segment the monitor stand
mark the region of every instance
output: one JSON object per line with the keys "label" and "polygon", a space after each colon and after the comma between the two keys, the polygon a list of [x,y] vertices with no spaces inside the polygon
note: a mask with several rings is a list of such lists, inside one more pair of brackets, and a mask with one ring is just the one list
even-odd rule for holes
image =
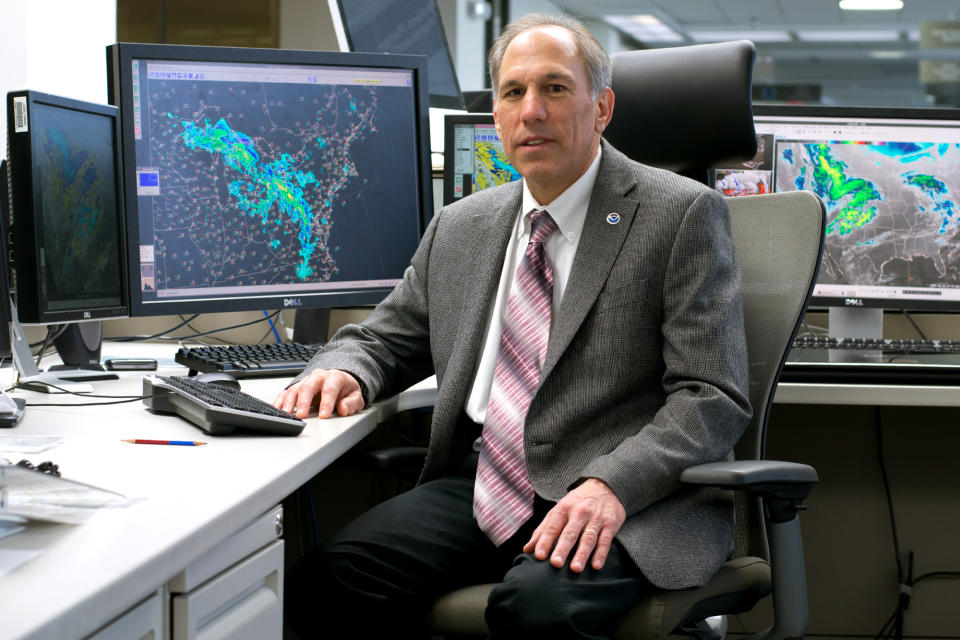
{"label": "monitor stand", "polygon": [[[829,335],[834,338],[852,338],[883,339],[883,308],[829,307]],[[882,350],[830,349],[828,353],[829,362],[880,362],[882,358]]]}
{"label": "monitor stand", "polygon": [[90,392],[94,389],[88,382],[98,380],[118,379],[116,374],[98,370],[75,368],[56,371],[41,372],[35,362],[21,324],[18,319],[16,306],[11,299],[10,305],[12,319],[10,324],[13,359],[20,375],[19,384],[22,388],[49,393],[77,393]]}
{"label": "monitor stand", "polygon": [[327,342],[330,320],[330,309],[324,308],[317,309],[299,309],[295,311],[294,322],[293,341],[302,344],[317,344],[321,345]]}

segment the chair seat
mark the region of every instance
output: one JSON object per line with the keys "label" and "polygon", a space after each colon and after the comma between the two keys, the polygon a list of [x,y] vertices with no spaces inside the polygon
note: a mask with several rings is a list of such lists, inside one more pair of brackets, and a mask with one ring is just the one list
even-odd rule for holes
{"label": "chair seat", "polygon": [[[643,600],[630,609],[615,631],[614,639],[664,638],[678,626],[712,615],[743,613],[771,592],[771,575],[769,565],[765,560],[755,557],[743,557],[729,561],[702,587],[692,589],[658,592]],[[484,584],[465,587],[443,595],[436,600],[427,620],[428,627],[434,634],[448,638],[484,638],[488,633],[484,615],[487,600],[495,584]]]}
{"label": "chair seat", "polygon": [[698,588],[669,591],[660,591],[644,599],[629,610],[615,630],[614,640],[664,638],[680,625],[686,625],[710,616],[742,613],[749,610],[761,599],[771,593],[771,574],[768,562],[762,558],[749,556],[727,561],[706,584]]}

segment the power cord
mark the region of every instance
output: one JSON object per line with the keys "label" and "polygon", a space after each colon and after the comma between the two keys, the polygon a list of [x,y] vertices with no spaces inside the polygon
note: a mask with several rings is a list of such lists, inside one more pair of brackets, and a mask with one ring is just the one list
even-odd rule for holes
{"label": "power cord", "polygon": [[901,554],[892,496],[884,456],[882,433],[882,416],[880,407],[875,407],[875,424],[878,461],[888,508],[899,588],[896,606],[893,612],[875,636],[875,640],[902,640],[905,615],[909,608],[914,586],[924,580],[943,577],[960,578],[960,571],[937,571],[925,573],[913,578],[914,550],[908,552],[906,575],[901,560]]}
{"label": "power cord", "polygon": [[914,320],[909,312],[905,309],[901,312],[906,318],[923,341],[928,339],[926,335],[920,328]]}
{"label": "power cord", "polygon": [[[44,383],[49,387],[68,394],[86,398],[105,398],[111,400],[106,402],[80,403],[37,403],[27,402],[25,406],[30,407],[50,406],[55,407],[69,407],[98,406],[129,403],[168,395],[164,392],[147,395],[103,395],[74,391],[49,383]],[[17,389],[29,389],[26,386],[18,383],[6,390],[8,392]]]}

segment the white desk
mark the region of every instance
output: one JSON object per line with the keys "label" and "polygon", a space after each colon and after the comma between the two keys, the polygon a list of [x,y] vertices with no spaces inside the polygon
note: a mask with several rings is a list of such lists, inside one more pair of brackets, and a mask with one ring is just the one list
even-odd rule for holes
{"label": "white desk", "polygon": [[960,407],[960,386],[910,385],[827,384],[813,383],[779,383],[774,398],[774,403],[791,404],[889,406]]}
{"label": "white desk", "polygon": [[[312,417],[300,437],[240,436],[209,436],[179,417],[150,414],[140,402],[108,406],[73,407],[28,407],[22,422],[9,434],[65,436],[64,442],[54,449],[31,455],[6,454],[10,459],[51,460],[59,465],[63,477],[100,486],[142,500],[125,508],[101,511],[83,525],[30,525],[27,531],[0,540],[0,549],[42,549],[42,554],[0,579],[0,638],[84,638],[150,595],[182,570],[274,506],[372,431],[380,420],[411,402],[421,404],[435,394],[428,386],[349,417],[322,421]],[[119,381],[93,382],[96,393],[140,395],[142,373],[123,373]],[[183,375],[187,371],[172,361],[174,346],[152,344],[147,352],[141,344],[135,353],[159,358],[162,374]],[[241,380],[242,390],[270,401],[287,380],[281,379]],[[197,439],[210,443],[200,447],[136,445],[120,442],[124,438]],[[31,403],[52,402],[84,403],[82,398],[17,391]]]}

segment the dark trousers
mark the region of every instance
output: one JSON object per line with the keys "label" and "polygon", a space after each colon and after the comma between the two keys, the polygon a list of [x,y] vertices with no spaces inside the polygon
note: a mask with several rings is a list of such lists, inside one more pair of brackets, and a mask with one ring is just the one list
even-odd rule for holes
{"label": "dark trousers", "polygon": [[288,572],[285,587],[285,618],[301,640],[316,638],[427,638],[421,624],[434,597],[469,584],[500,583],[489,598],[486,617],[493,638],[607,638],[621,615],[652,588],[620,545],[616,542],[602,570],[588,568],[581,575],[538,560],[520,550],[552,504],[537,498],[534,517],[513,537],[497,549],[477,526],[472,514],[473,478],[467,471],[461,476],[452,476],[426,483],[380,504],[353,521],[322,546],[312,551]]}

